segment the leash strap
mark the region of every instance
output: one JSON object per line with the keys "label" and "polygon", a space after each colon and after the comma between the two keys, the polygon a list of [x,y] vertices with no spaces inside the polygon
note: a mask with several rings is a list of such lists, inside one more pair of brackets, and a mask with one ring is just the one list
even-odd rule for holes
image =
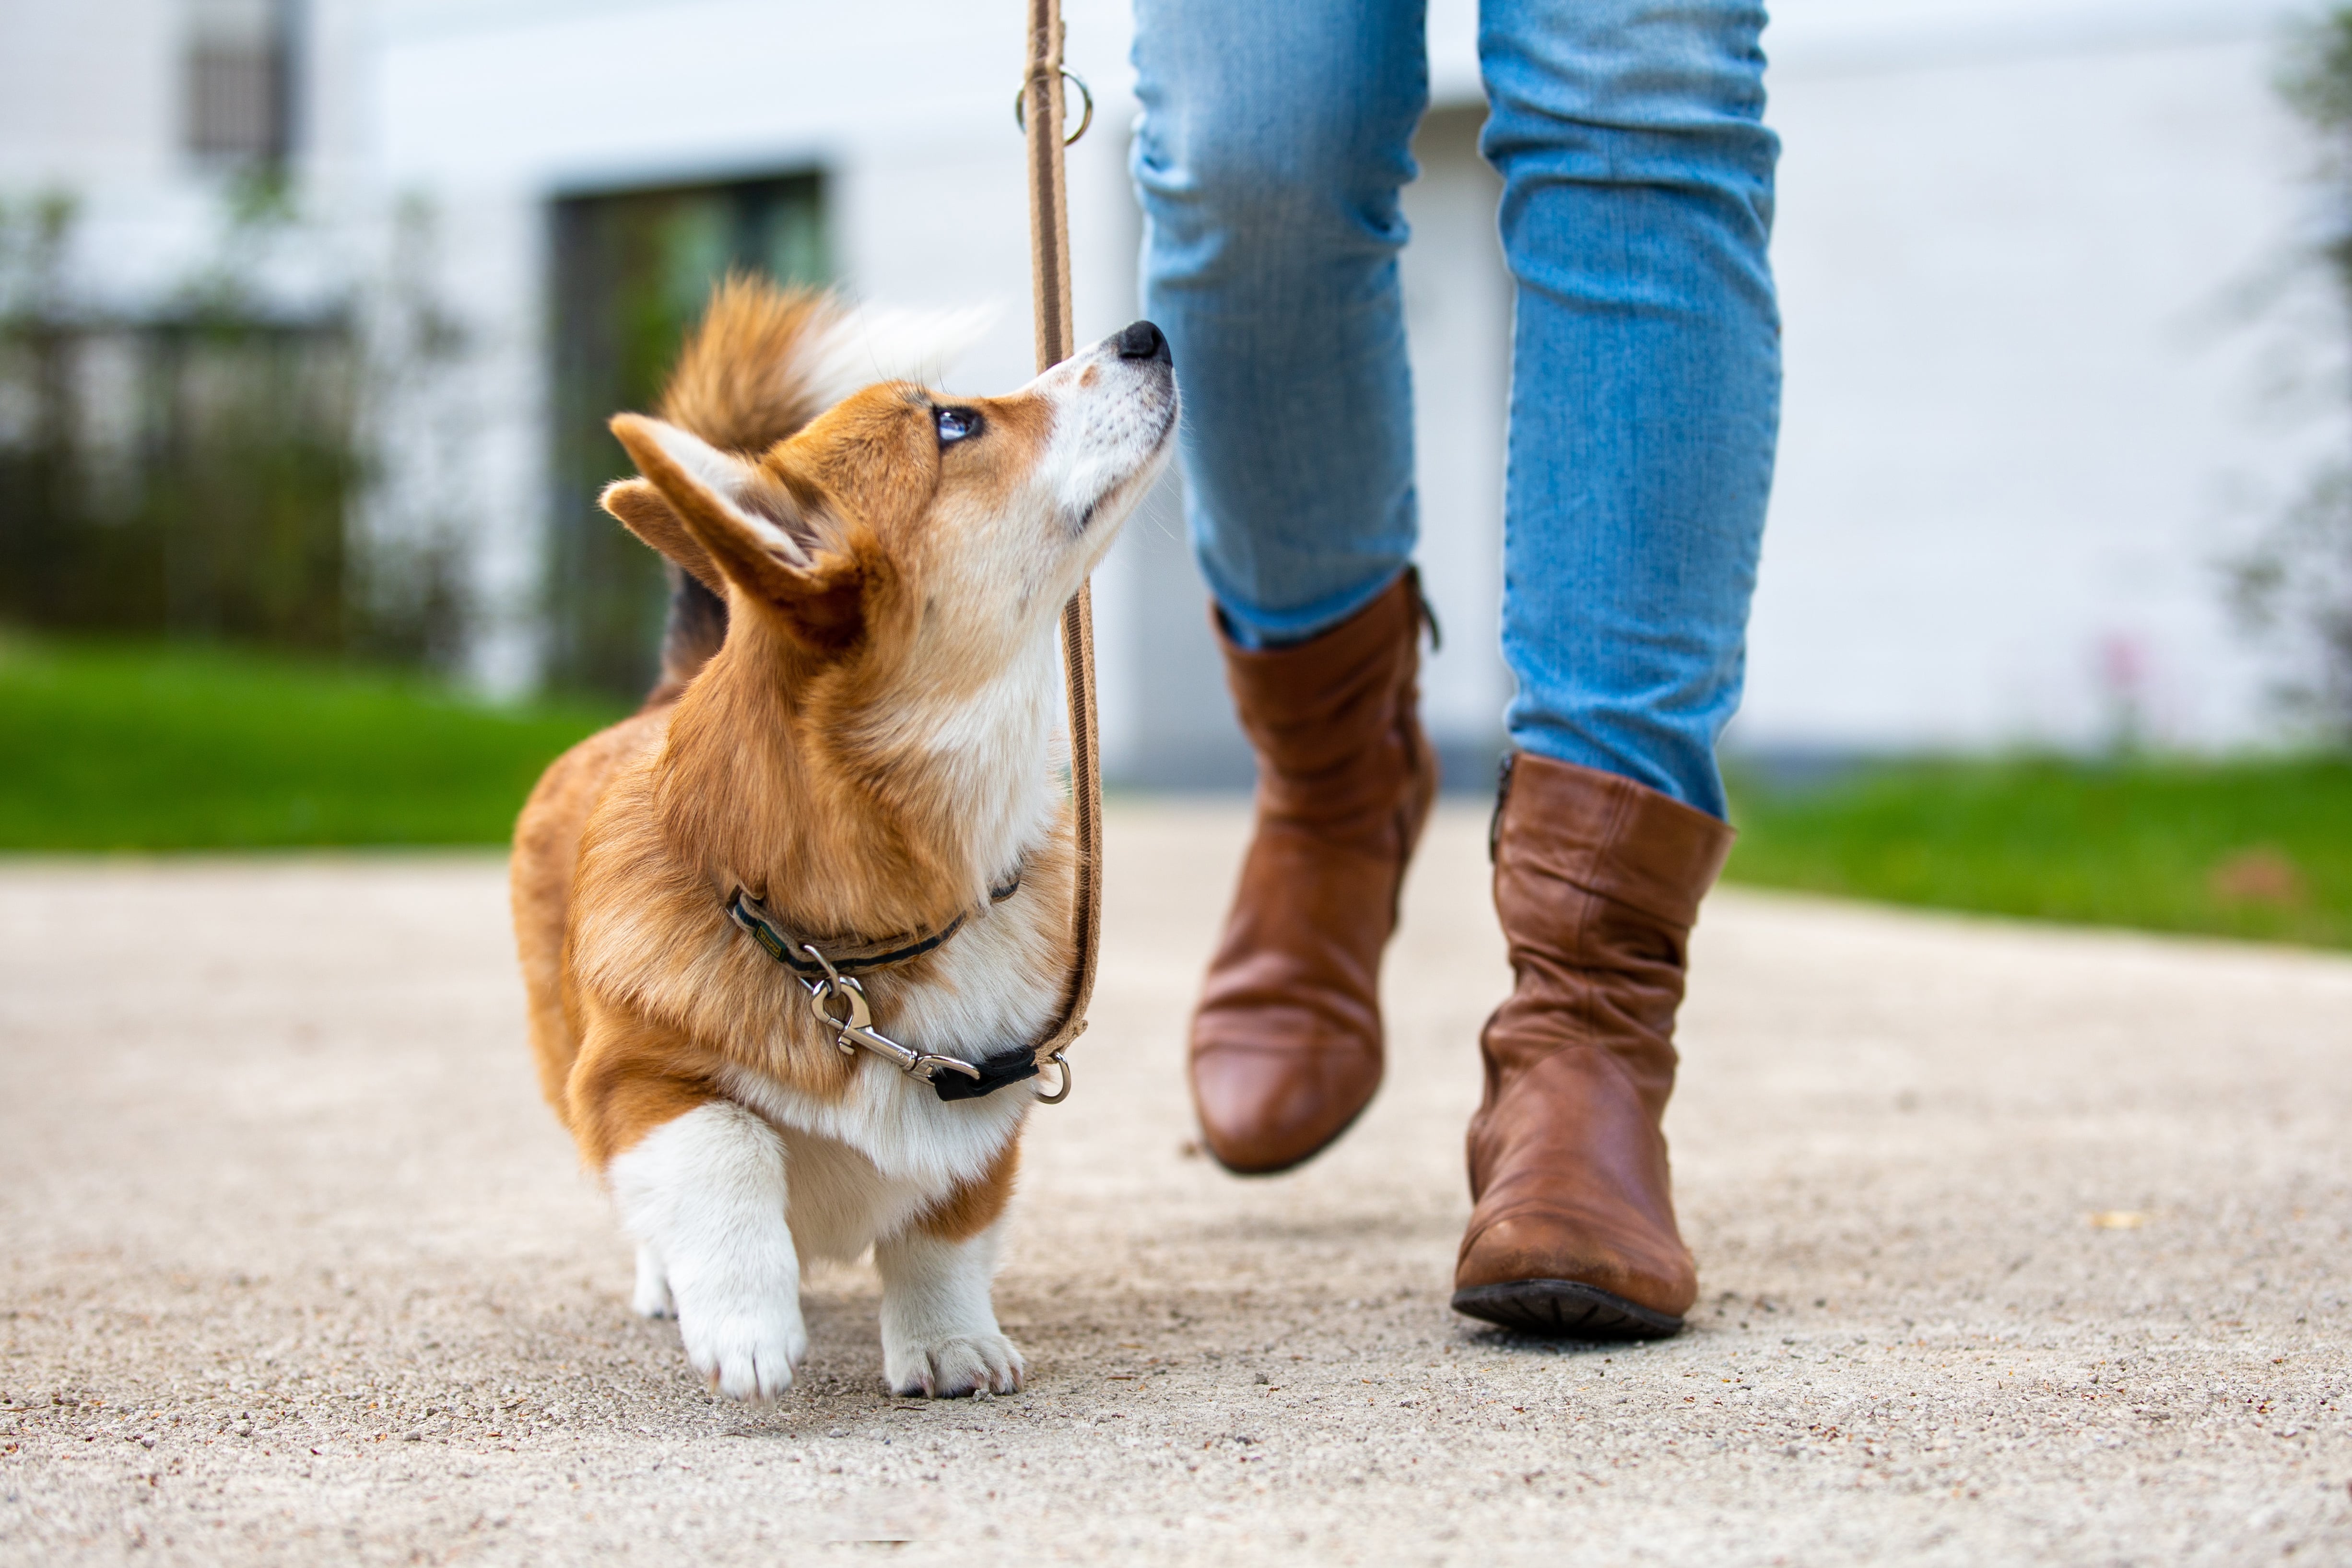
{"label": "leash strap", "polygon": [[982,1099],[997,1089],[1038,1076],[1040,1069],[1039,1058],[1030,1051],[1017,1051],[1011,1054],[987,1058],[977,1064],[978,1077],[968,1078],[953,1073],[935,1073],[929,1081],[938,1099],[944,1101]]}
{"label": "leash strap", "polygon": [[[1027,158],[1036,358],[1041,374],[1070,356],[1074,334],[1065,163],[1064,33],[1059,0],[1027,0],[1027,60],[1022,100]],[[1101,795],[1089,586],[1083,584],[1064,608],[1061,631],[1066,678],[1076,850],[1071,938],[1074,959],[1059,1023],[1035,1048],[1034,1061],[1048,1060],[1084,1032],[1097,967],[1101,900]]]}

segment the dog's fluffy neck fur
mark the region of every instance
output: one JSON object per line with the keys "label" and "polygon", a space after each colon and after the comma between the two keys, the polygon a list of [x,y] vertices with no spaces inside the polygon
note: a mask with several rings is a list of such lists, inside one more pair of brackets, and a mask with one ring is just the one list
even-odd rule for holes
{"label": "dog's fluffy neck fur", "polygon": [[[961,691],[898,692],[890,702],[874,701],[877,688],[904,681],[865,647],[835,657],[812,655],[761,611],[733,594],[726,642],[678,700],[656,778],[655,800],[669,844],[693,847],[691,869],[722,900],[741,887],[799,931],[866,938],[940,929],[976,904],[1054,830],[1060,806],[1055,773],[1063,748],[1054,713],[1057,666],[1049,623],[1037,628],[1009,665]],[[741,811],[743,801],[796,802],[795,809],[764,815]],[[836,801],[850,809],[808,811],[796,803]]]}

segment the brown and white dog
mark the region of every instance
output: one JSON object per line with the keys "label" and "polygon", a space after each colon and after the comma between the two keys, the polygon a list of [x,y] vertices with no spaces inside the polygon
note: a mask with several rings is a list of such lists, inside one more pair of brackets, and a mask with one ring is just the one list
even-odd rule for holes
{"label": "brown and white dog", "polygon": [[[688,1361],[720,1394],[759,1399],[788,1388],[807,1345],[798,1298],[803,1259],[875,1254],[887,1380],[898,1393],[948,1395],[1018,1387],[1024,1367],[992,1314],[991,1285],[1024,1118],[1038,1089],[1028,1051],[1055,1019],[1068,973],[1073,860],[1056,617],[1166,461],[1179,406],[1165,339],[1139,322],[1001,398],[950,400],[908,382],[874,384],[828,407],[841,367],[859,368],[872,324],[827,298],[737,280],[722,286],[672,379],[659,419],[622,415],[612,425],[643,476],[610,487],[604,506],[678,568],[663,683],[638,714],[581,743],[549,768],[520,817],[512,866],[514,911],[541,1083],[638,1244],[636,1310],[677,1317]],[[843,1038],[812,1012],[810,979],[826,961],[857,973],[877,1030],[918,1051],[991,1067],[992,1092],[945,1065],[929,1080]]]}

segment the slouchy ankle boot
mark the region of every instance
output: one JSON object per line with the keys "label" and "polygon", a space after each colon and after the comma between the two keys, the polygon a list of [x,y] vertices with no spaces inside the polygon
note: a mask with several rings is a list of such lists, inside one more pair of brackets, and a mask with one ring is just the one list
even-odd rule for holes
{"label": "slouchy ankle boot", "polygon": [[1255,828],[1228,921],[1192,1025],[1190,1078],[1205,1143],[1214,1157],[1236,1173],[1271,1173],[1302,1163],[1335,1140],[1370,1100],[1382,1075],[1382,1035],[1376,989],[1381,953],[1394,926],[1401,879],[1436,790],[1437,765],[1416,717],[1418,640],[1424,613],[1411,571],[1349,620],[1304,643],[1273,650],[1246,650],[1223,640],[1229,686],[1259,763]]}
{"label": "slouchy ankle boot", "polygon": [[1495,897],[1514,967],[1516,988],[1482,1031],[1486,1094],[1467,1136],[1474,1211],[1458,1258],[1454,1310],[1527,1332],[1593,1339],[1664,1337],[1678,1331],[1697,1290],[1694,1260],[1676,1230],[1662,1120],[1677,1067],[1671,1034],[1684,986],[1687,931],[1730,846],[1732,830],[1716,818],[1620,776],[1519,752],[1506,773],[1493,836]]}

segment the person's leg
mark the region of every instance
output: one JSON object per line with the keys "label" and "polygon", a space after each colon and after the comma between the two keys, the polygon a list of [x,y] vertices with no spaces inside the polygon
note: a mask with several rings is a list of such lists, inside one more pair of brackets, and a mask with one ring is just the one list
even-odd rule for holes
{"label": "person's leg", "polygon": [[1502,235],[1518,288],[1506,523],[1505,653],[1519,684],[1508,716],[1513,752],[1494,831],[1496,900],[1515,970],[1515,990],[1481,1032],[1486,1090],[1468,1139],[1474,1209],[1457,1262],[1455,1308],[1518,1329],[1601,1338],[1673,1333],[1696,1294],[1696,1267],[1675,1225],[1662,1118],[1678,1063],[1672,1041],[1691,923],[1730,843],[1713,747],[1739,695],[1744,633],[1774,448],[1779,333],[1766,252],[1777,142],[1762,125],[1761,6],[1751,0],[1484,0],[1481,47],[1492,108],[1483,146],[1505,179]]}
{"label": "person's leg", "polygon": [[1511,743],[1523,752],[1620,774],[1719,816],[1724,805],[1714,745],[1740,697],[1745,632],[1773,461],[1780,386],[1778,317],[1766,253],[1778,140],[1761,124],[1763,6],[1755,0],[1485,0],[1480,45],[1492,108],[1481,146],[1505,180],[1501,233],[1517,291],[1507,500],[1504,652],[1518,685],[1507,716]]}
{"label": "person's leg", "polygon": [[1435,762],[1417,723],[1415,681],[1423,609],[1407,565],[1416,535],[1410,388],[1395,256],[1405,237],[1397,190],[1413,173],[1408,144],[1426,100],[1422,0],[1138,0],[1135,55],[1144,110],[1132,165],[1148,219],[1146,307],[1170,338],[1185,405],[1185,471],[1191,530],[1212,593],[1236,710],[1260,762],[1257,823],[1231,913],[1192,1024],[1190,1077],[1207,1148],[1230,1169],[1263,1173],[1306,1160],[1345,1129],[1378,1089],[1383,1054],[1376,982],[1404,868],[1435,789]]}
{"label": "person's leg", "polygon": [[1366,606],[1403,571],[1417,538],[1411,395],[1396,257],[1407,236],[1397,193],[1414,173],[1408,144],[1427,100],[1423,0],[1136,0],[1134,57],[1142,110],[1130,163],[1146,217],[1144,310],[1170,338],[1184,398],[1184,471],[1189,524],[1202,569],[1232,635],[1245,647],[1305,639]]}

